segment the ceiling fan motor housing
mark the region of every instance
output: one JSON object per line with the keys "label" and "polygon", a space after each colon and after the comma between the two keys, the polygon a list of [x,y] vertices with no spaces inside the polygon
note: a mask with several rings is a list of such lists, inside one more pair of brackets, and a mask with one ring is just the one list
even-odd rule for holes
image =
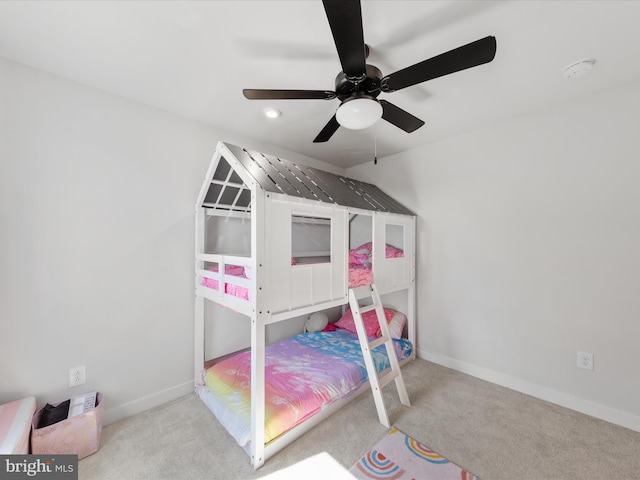
{"label": "ceiling fan motor housing", "polygon": [[383,76],[381,71],[375,66],[366,64],[366,74],[362,80],[350,78],[342,71],[338,74],[335,80],[335,90],[338,99],[342,101],[350,97],[357,92],[362,92],[374,98],[380,94],[380,82]]}

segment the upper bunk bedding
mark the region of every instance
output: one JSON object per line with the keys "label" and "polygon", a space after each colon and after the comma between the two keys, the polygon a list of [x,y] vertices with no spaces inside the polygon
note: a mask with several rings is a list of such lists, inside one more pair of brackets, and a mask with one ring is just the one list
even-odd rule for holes
{"label": "upper bunk bedding", "polygon": [[[354,394],[367,380],[367,373],[357,335],[347,330],[338,329],[334,332],[322,332],[306,333],[283,340],[266,347],[265,390],[265,444],[317,413],[336,400]],[[202,372],[198,388],[199,395],[223,425],[242,447],[247,447],[251,437],[251,352],[243,352],[214,365]],[[394,339],[395,350],[400,362],[413,356],[413,347],[407,339]],[[383,344],[372,351],[376,369],[380,372],[389,367],[389,361]]]}
{"label": "upper bunk bedding", "polygon": [[[224,291],[223,293],[247,300],[249,299],[249,288],[237,284],[236,281],[232,282],[228,282],[224,281]],[[237,277],[241,279],[248,279],[251,277],[246,274],[251,271],[246,267],[238,265],[225,265],[225,275]],[[202,282],[203,285],[214,290],[219,290],[219,281],[213,278],[203,277]],[[213,267],[207,268],[208,271],[216,273],[219,272],[219,268],[217,266]]]}
{"label": "upper bunk bedding", "polygon": [[[368,242],[349,250],[349,288],[355,288],[361,286],[370,285],[373,281],[372,259],[373,253],[373,247],[372,242]],[[391,245],[387,244],[385,248],[385,259],[404,257],[404,251]]]}

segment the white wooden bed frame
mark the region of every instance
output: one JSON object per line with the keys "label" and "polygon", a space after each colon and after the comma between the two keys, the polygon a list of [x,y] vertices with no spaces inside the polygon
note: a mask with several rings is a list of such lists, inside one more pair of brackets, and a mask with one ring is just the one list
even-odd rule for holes
{"label": "white wooden bed frame", "polygon": [[[318,414],[265,445],[264,441],[265,399],[265,327],[270,324],[348,303],[348,276],[349,222],[356,215],[371,216],[373,250],[372,265],[374,282],[382,295],[394,292],[405,292],[407,296],[407,338],[415,345],[415,215],[374,186],[225,143],[219,141],[196,204],[195,267],[195,380],[197,385],[206,360],[204,340],[205,300],[230,308],[249,317],[251,321],[251,432],[250,453],[252,465],[257,469],[271,456],[369,388],[366,382],[356,394],[335,402]],[[293,216],[328,219],[331,225],[330,260],[324,263],[292,265],[291,230]],[[251,222],[251,255],[222,255],[206,251],[206,237],[220,232],[207,232],[206,219],[209,215],[227,218],[241,218]],[[399,258],[385,258],[385,234],[387,225],[402,226],[404,256]],[[225,265],[239,265],[252,268],[251,278],[242,278],[225,274]],[[225,282],[249,289],[249,301],[224,293]],[[218,290],[201,285],[204,277],[218,280]],[[205,268],[206,262],[217,262],[218,272],[213,272]],[[231,169],[222,176],[225,161]]]}

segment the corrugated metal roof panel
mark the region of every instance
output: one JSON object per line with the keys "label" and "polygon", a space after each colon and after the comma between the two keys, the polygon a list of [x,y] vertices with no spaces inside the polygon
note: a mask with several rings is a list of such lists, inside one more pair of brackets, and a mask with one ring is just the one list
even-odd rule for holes
{"label": "corrugated metal roof panel", "polygon": [[[225,144],[227,148],[265,191],[284,194],[312,200],[366,210],[411,215],[415,214],[374,185],[304,165],[295,163],[285,159],[248,150],[229,144]],[[220,186],[212,183],[219,204],[223,198],[232,198],[219,190]],[[210,199],[215,193],[211,192],[206,196]],[[236,205],[239,196],[233,195]]]}

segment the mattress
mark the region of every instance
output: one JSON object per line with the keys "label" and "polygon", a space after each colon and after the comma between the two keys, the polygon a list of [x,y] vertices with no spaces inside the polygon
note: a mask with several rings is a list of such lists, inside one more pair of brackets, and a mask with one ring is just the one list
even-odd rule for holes
{"label": "mattress", "polygon": [[34,397],[28,397],[5,404],[0,405],[0,454],[29,454],[29,439],[30,435],[32,418],[34,414],[36,406],[36,402]]}
{"label": "mattress", "polygon": [[[307,333],[286,339],[266,347],[265,390],[265,444],[271,440],[314,415],[325,407],[339,399],[354,394],[367,379],[367,373],[359,342],[356,334],[340,329],[334,332],[319,332]],[[225,360],[203,371],[198,387],[199,395],[223,425],[241,446],[245,447],[249,444],[251,435],[251,381],[250,377],[251,359],[250,352],[244,352]],[[409,357],[414,353],[411,343],[406,339],[394,339],[394,345],[399,361]],[[389,361],[383,344],[372,351],[375,365],[379,372],[389,367]]]}

